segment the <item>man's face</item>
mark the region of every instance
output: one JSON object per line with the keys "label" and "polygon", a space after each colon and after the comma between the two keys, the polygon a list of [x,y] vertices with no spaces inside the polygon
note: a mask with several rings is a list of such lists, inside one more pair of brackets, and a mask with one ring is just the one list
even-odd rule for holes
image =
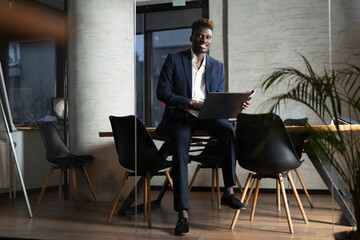
{"label": "man's face", "polygon": [[194,31],[190,38],[190,40],[192,43],[192,47],[195,54],[198,54],[205,53],[208,51],[211,44],[212,38],[212,30],[208,28],[202,27]]}

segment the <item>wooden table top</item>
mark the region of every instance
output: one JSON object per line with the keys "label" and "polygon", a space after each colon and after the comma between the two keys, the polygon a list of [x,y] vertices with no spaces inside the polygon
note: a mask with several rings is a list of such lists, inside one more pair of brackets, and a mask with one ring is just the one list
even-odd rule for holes
{"label": "wooden table top", "polygon": [[[349,125],[339,125],[339,130],[342,131],[360,131],[360,124],[353,124]],[[313,125],[312,128],[313,129],[317,131],[323,131],[321,130],[330,131],[336,131],[336,126],[334,125]],[[305,131],[305,127],[301,126],[286,126],[286,129],[288,133],[301,133]],[[196,136],[207,136],[209,135],[207,131],[203,130],[196,130],[193,135]],[[114,133],[110,132],[99,132],[99,137],[112,137]],[[151,136],[153,136],[153,137],[157,135],[155,131],[156,127],[149,127],[145,128],[147,129]]]}

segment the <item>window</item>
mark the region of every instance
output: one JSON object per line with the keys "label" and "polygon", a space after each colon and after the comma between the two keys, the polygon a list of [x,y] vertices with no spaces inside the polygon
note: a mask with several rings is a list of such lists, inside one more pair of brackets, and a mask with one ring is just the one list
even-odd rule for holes
{"label": "window", "polygon": [[185,28],[187,29],[172,30],[153,32],[152,37],[152,78],[151,80],[152,84],[152,90],[154,94],[152,96],[152,100],[153,104],[152,109],[152,114],[151,125],[156,126],[160,123],[162,116],[164,108],[160,101],[156,98],[156,90],[162,66],[168,54],[171,53],[176,52],[190,48],[191,44],[189,40],[191,33],[191,28]]}
{"label": "window", "polygon": [[9,102],[15,126],[30,125],[34,125],[36,120],[38,120],[48,115],[52,115],[51,98],[56,96],[56,63],[55,59],[56,55],[56,50],[55,43],[51,40],[40,40],[38,41],[30,41],[10,42],[9,47],[9,76],[7,84],[9,98]]}
{"label": "window", "polygon": [[137,14],[136,29],[137,33],[136,40],[136,114],[142,119],[146,126],[157,126],[161,119],[164,108],[161,102],[157,100],[156,93],[157,84],[161,69],[165,59],[169,53],[175,52],[187,49],[191,46],[190,38],[191,32],[191,26],[194,21],[203,17],[208,18],[208,1],[192,1],[186,3],[186,7],[172,7],[172,4],[165,4],[141,6],[137,6]]}
{"label": "window", "polygon": [[[64,89],[66,77],[66,45],[55,41],[53,34],[49,31],[40,31],[41,26],[33,26],[33,28],[40,30],[33,33],[22,32],[20,28],[15,32],[5,30],[4,34],[0,37],[0,60],[2,65],[10,108],[14,124],[18,127],[23,126],[34,126],[36,121],[48,115],[53,115],[52,98],[60,98],[64,97]],[[42,11],[47,14],[51,14],[62,15],[66,12],[67,0],[55,2],[54,1],[20,0],[10,0],[2,7],[8,7],[9,11],[15,11],[18,9],[29,9],[34,8],[35,12]],[[38,24],[34,20],[33,24]]]}

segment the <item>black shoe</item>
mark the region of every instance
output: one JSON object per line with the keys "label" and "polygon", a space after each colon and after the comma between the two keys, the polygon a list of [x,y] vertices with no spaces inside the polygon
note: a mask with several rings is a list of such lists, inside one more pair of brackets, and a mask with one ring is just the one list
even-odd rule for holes
{"label": "black shoe", "polygon": [[224,193],[221,198],[221,203],[222,205],[226,205],[230,207],[230,208],[237,209],[246,209],[245,205],[241,202],[239,198],[234,194],[232,194]]}
{"label": "black shoe", "polygon": [[189,233],[189,226],[188,219],[183,217],[180,217],[177,222],[175,229],[175,235],[179,236],[183,236]]}

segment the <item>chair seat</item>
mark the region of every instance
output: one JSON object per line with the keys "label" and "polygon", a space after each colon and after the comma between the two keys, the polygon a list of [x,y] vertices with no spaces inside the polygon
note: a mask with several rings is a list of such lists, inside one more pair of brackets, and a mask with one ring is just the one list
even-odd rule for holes
{"label": "chair seat", "polygon": [[47,156],[48,161],[53,164],[62,167],[69,168],[72,166],[81,166],[95,159],[94,158],[94,157],[90,155],[82,155],[82,156],[71,154],[65,154],[67,155],[53,157],[51,156]]}
{"label": "chair seat", "polygon": [[74,155],[77,160],[86,162],[94,160],[94,157],[91,155]]}
{"label": "chair seat", "polygon": [[272,164],[269,162],[265,162],[261,164],[263,165],[259,165],[255,163],[250,163],[252,162],[246,163],[242,162],[241,161],[240,166],[250,171],[255,172],[259,175],[266,177],[276,176],[279,173],[283,173],[288,171],[289,170],[295,169],[301,166],[302,162],[303,161],[292,162],[288,163],[290,162],[283,161],[285,162],[277,161],[279,162],[275,162]]}

